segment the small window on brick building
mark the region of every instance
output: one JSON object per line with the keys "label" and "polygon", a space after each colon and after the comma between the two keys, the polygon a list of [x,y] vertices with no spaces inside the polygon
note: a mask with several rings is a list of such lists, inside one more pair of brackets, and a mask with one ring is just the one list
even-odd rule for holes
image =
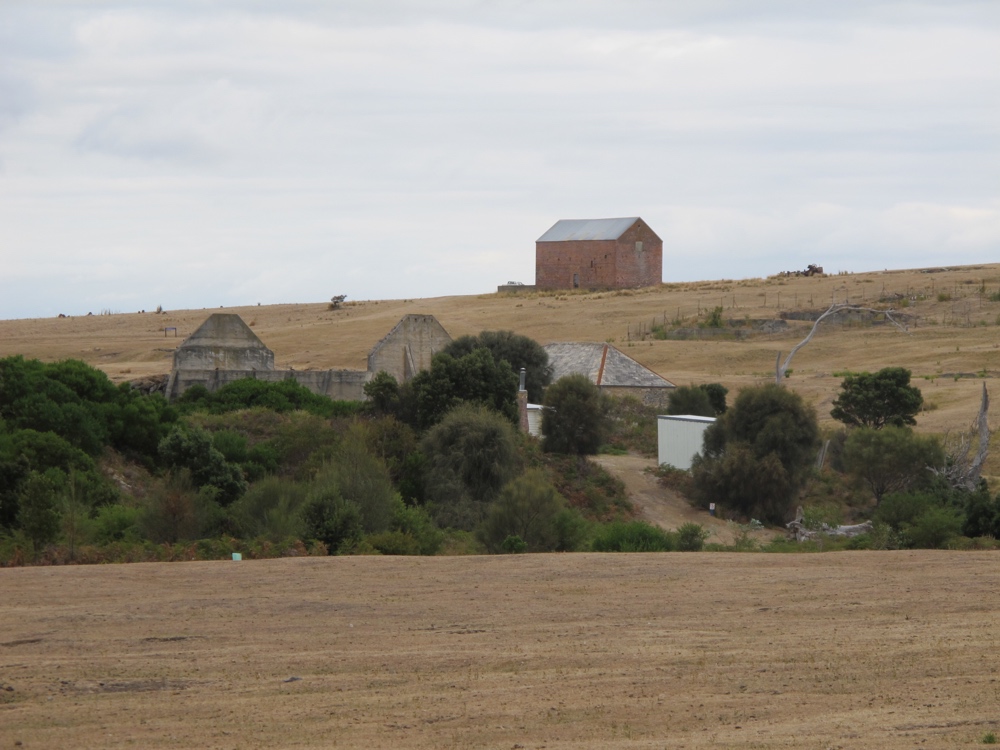
{"label": "small window on brick building", "polygon": [[641,241],[636,241],[635,244],[635,248],[636,252],[640,252],[640,254],[643,250],[643,242]]}
{"label": "small window on brick building", "polygon": [[579,275],[575,273],[573,275],[573,288],[579,288]]}

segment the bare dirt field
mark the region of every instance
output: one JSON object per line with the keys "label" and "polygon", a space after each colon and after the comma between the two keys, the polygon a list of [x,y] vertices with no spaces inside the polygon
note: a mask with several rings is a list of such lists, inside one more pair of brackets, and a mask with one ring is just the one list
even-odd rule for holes
{"label": "bare dirt field", "polygon": [[462,558],[319,558],[0,570],[0,748],[734,748],[945,748],[974,746],[988,732],[1000,732],[1000,618],[997,607],[1000,573],[995,554],[920,551],[789,555],[700,553],[535,555]]}

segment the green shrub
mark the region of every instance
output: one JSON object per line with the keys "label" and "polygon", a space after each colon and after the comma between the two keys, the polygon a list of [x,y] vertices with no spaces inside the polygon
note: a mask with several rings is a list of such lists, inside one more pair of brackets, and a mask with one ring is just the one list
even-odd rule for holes
{"label": "green shrub", "polygon": [[243,538],[263,538],[274,542],[289,537],[302,537],[305,532],[302,513],[307,493],[306,486],[289,479],[274,477],[268,477],[251,486],[247,493],[228,508],[235,529]]}
{"label": "green shrub", "polygon": [[237,432],[230,430],[221,430],[216,432],[212,436],[212,444],[224,457],[229,462],[242,464],[248,460],[248,446],[246,437]]}
{"label": "green shrub", "polygon": [[94,532],[94,542],[99,545],[106,545],[114,542],[125,541],[138,542],[138,524],[142,509],[118,504],[104,506],[98,509],[95,517]]}
{"label": "green shrub", "polygon": [[815,412],[799,395],[775,384],[742,389],[729,409],[704,431],[703,454],[697,454],[691,467],[696,492],[704,507],[715,501],[745,517],[755,517],[776,522],[784,521],[792,502],[812,467],[818,442],[818,429]]}
{"label": "green shrub", "polygon": [[664,552],[676,550],[677,544],[674,535],[642,521],[632,521],[630,522],[615,522],[599,528],[591,544],[591,549],[596,552]]}
{"label": "green shrub", "polygon": [[337,495],[324,495],[314,496],[304,508],[303,517],[308,537],[322,542],[332,554],[347,550],[364,536],[360,510],[355,504]]}
{"label": "green shrub", "polygon": [[207,411],[214,414],[219,414],[259,407],[282,413],[300,410],[328,419],[335,417],[353,416],[362,410],[362,402],[333,401],[327,397],[316,394],[292,379],[270,382],[248,377],[228,384],[212,393],[203,387],[195,386],[187,390],[176,402],[182,412]]}
{"label": "green shrub", "polygon": [[903,532],[905,538],[911,547],[923,549],[937,549],[944,548],[951,539],[960,535],[963,520],[963,516],[957,509],[941,506],[933,506],[921,513]]}
{"label": "green shrub", "polygon": [[425,555],[435,555],[440,549],[444,540],[444,533],[436,526],[427,510],[420,506],[410,506],[397,499],[395,505],[392,523],[393,529],[409,536],[416,541],[418,554]]}
{"label": "green shrub", "polygon": [[[490,506],[486,518],[476,533],[490,552],[501,551],[504,540],[512,536],[520,537],[531,552],[568,551],[579,542],[579,525],[573,523],[572,516],[577,514],[565,508],[565,501],[548,481],[541,469],[531,469],[504,486],[498,497]],[[571,545],[568,549],[560,545]]]}
{"label": "green shrub", "polygon": [[499,550],[506,554],[519,554],[528,552],[528,545],[519,535],[508,535],[502,542]]}
{"label": "green shrub", "polygon": [[[427,458],[426,495],[432,514],[439,526],[472,530],[484,519],[488,507],[503,487],[518,473],[520,462],[517,450],[517,436],[511,424],[503,417],[485,408],[466,404],[450,412],[426,434],[421,444],[421,451]],[[489,354],[481,348],[475,351]]]}
{"label": "green shrub", "polygon": [[409,534],[396,530],[392,530],[366,536],[365,541],[381,554],[386,555],[413,556],[421,554],[419,541]]}
{"label": "green shrub", "polygon": [[543,449],[547,452],[582,455],[591,455],[596,453],[608,430],[607,403],[596,386],[585,375],[573,374],[561,378],[549,387],[546,391],[542,416]]}
{"label": "green shrub", "polygon": [[699,523],[687,522],[677,529],[677,549],[680,551],[701,551],[709,534]]}
{"label": "green shrub", "polygon": [[319,472],[310,487],[310,495],[337,496],[348,500],[358,508],[364,531],[369,534],[389,530],[397,497],[384,462],[369,452],[365,446],[362,430],[352,427],[337,447],[329,464]]}

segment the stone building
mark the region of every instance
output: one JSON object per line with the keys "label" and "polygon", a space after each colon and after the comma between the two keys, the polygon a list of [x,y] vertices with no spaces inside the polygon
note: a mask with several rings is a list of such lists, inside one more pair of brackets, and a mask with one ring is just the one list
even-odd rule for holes
{"label": "stone building", "polygon": [[173,361],[173,370],[209,370],[216,369],[248,371],[269,371],[274,369],[274,354],[237,314],[216,313],[209,316],[175,351]]}
{"label": "stone building", "polygon": [[667,407],[669,392],[676,386],[611,345],[604,343],[553,343],[544,346],[553,370],[553,382],[569,374],[583,374],[605,394],[621,396],[633,396],[648,405],[663,408]]}
{"label": "stone building", "polygon": [[536,241],[536,287],[541,290],[582,288],[587,289],[631,288],[658,285],[662,279],[662,241],[640,217],[581,220],[559,220]]}
{"label": "stone building", "polygon": [[400,384],[408,380],[422,370],[430,369],[432,357],[452,341],[450,336],[433,315],[423,315],[409,314],[402,318],[386,336],[378,342],[368,355],[367,366],[368,371],[373,374],[383,370],[393,376]]}
{"label": "stone building", "polygon": [[211,392],[240,379],[250,378],[272,382],[292,379],[313,392],[337,400],[365,400],[364,386],[380,369],[389,372],[401,383],[430,366],[432,356],[450,342],[451,337],[432,315],[405,315],[368,355],[368,369],[292,370],[274,370],[274,354],[237,314],[214,313],[198,329],[182,342],[174,354],[174,365],[165,387],[167,399],[176,398],[193,385],[202,385]]}

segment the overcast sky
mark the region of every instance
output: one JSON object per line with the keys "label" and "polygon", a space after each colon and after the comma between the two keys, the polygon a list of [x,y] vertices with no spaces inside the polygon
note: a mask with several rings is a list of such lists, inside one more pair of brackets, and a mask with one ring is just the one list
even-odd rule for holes
{"label": "overcast sky", "polygon": [[488,292],[507,280],[534,282],[534,241],[558,219],[642,216],[664,240],[664,281],[764,276],[815,262],[834,272],[1000,261],[1000,1],[770,0],[378,0],[152,0],[115,1],[0,0],[0,318],[286,302],[420,297]]}

